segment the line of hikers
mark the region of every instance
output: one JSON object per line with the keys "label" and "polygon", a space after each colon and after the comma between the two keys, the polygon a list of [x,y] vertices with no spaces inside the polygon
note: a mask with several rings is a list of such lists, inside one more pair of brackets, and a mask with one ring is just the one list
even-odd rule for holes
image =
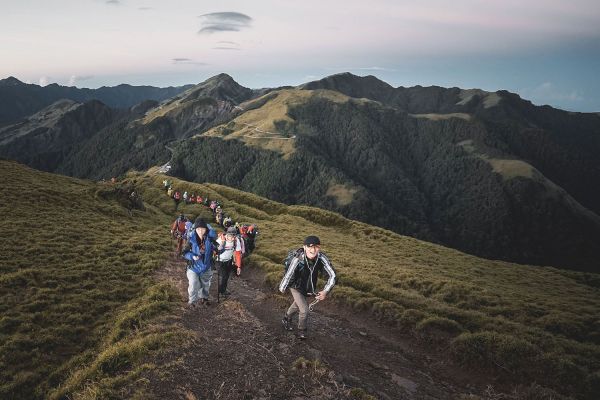
{"label": "line of hikers", "polygon": [[177,207],[182,200],[186,204],[196,204],[203,205],[212,209],[214,209],[221,204],[215,201],[211,202],[208,197],[204,197],[199,194],[197,195],[194,193],[189,193],[185,190],[182,194],[179,190],[173,188],[171,182],[166,178],[163,182],[163,187],[169,197],[173,199]]}
{"label": "line of hikers", "polygon": [[[239,276],[242,270],[244,258],[252,252],[258,229],[255,224],[247,225],[233,224],[225,228],[224,232],[219,233],[201,217],[197,217],[193,223],[181,213],[172,226],[171,232],[185,232],[185,247],[178,242],[177,254],[187,260],[186,274],[188,281],[188,307],[193,309],[199,306],[210,306],[209,291],[214,270],[219,271],[218,296],[228,297],[227,284],[233,270]],[[321,243],[319,237],[311,235],[306,237],[302,247],[289,251],[287,257],[283,260],[284,274],[279,287],[280,292],[284,294],[288,288],[294,299],[282,318],[281,323],[286,331],[293,331],[293,317],[298,314],[297,335],[299,339],[307,339],[308,317],[309,313],[318,302],[325,300],[337,282],[337,275],[328,257],[321,250]],[[318,275],[326,277],[326,283],[322,290],[317,289]],[[181,225],[183,230],[178,230]]]}

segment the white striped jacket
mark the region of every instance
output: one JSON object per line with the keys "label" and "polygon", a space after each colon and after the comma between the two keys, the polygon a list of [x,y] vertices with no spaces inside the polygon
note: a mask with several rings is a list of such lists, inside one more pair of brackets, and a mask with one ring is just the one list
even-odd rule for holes
{"label": "white striped jacket", "polygon": [[278,289],[283,293],[288,287],[295,288],[305,295],[314,294],[318,293],[317,286],[317,280],[319,272],[326,275],[328,279],[323,290],[328,293],[336,283],[337,277],[329,259],[323,252],[319,252],[316,262],[307,259],[302,248],[298,250],[290,252],[285,263],[287,267],[284,275]]}

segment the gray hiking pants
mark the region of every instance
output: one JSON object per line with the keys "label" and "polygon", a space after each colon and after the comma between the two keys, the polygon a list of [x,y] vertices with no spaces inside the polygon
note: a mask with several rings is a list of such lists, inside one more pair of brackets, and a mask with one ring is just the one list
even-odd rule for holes
{"label": "gray hiking pants", "polygon": [[302,293],[295,289],[291,288],[290,287],[290,291],[294,299],[294,301],[288,309],[286,315],[289,320],[297,312],[299,312],[298,323],[298,330],[307,330],[308,304],[306,298]]}

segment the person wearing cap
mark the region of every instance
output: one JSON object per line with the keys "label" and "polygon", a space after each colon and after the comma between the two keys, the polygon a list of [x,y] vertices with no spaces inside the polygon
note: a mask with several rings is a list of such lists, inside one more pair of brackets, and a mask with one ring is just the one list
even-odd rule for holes
{"label": "person wearing cap", "polygon": [[217,242],[219,245],[218,249],[217,268],[219,268],[219,272],[220,280],[218,290],[221,295],[228,295],[227,288],[228,280],[231,272],[236,266],[236,275],[240,276],[242,265],[242,249],[240,239],[236,237],[237,233],[236,229],[233,227],[229,227],[226,231],[224,235],[219,235]]}
{"label": "person wearing cap", "polygon": [[[328,257],[320,249],[321,245],[320,240],[317,236],[309,236],[305,238],[303,247],[289,252],[284,262],[286,269],[284,276],[279,286],[279,290],[283,293],[289,288],[294,300],[282,319],[282,324],[286,330],[292,330],[292,317],[298,312],[298,337],[304,340],[307,336],[307,324],[309,308],[307,298],[315,296],[315,300],[324,301],[336,282],[336,274]],[[319,273],[327,276],[327,281],[322,291],[317,291],[317,281]]]}
{"label": "person wearing cap", "polygon": [[213,242],[216,238],[216,232],[200,217],[194,222],[192,233],[183,252],[183,257],[188,261],[188,265],[186,273],[188,280],[188,293],[189,297],[188,302],[188,307],[194,307],[199,303],[206,306],[210,305],[209,298],[209,291],[213,273],[212,268],[212,262]]}

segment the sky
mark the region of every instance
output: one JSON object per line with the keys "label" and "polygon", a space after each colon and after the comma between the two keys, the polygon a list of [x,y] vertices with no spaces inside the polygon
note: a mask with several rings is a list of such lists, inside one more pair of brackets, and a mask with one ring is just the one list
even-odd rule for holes
{"label": "sky", "polygon": [[92,88],[128,83],[134,85],[173,86],[198,83],[218,73],[229,73],[238,83],[251,88],[296,85],[340,72],[351,72],[357,75],[373,75],[396,87],[413,85],[508,90],[539,105],[546,104],[571,111],[600,112],[600,0],[411,0],[277,0],[0,0],[0,79],[13,76],[25,82],[46,85],[51,83]]}

